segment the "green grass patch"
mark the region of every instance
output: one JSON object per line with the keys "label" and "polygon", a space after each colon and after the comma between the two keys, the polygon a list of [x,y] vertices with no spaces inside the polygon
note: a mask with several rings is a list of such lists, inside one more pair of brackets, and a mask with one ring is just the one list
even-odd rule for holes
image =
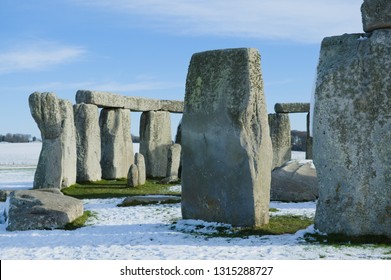
{"label": "green grass patch", "polygon": [[258,235],[256,236],[272,235],[293,234],[300,230],[306,229],[309,226],[314,222],[313,218],[303,217],[305,216],[287,215],[283,215],[279,216],[271,216],[268,224],[260,227],[252,228],[246,228],[239,230],[238,235],[241,236],[245,236]]}
{"label": "green grass patch", "polygon": [[95,213],[92,212],[92,211],[86,210],[83,215],[72,222],[65,225],[64,230],[75,230],[79,228],[84,227],[86,223],[89,218],[96,217]]}
{"label": "green grass patch", "polygon": [[133,187],[128,187],[126,179],[121,179],[119,180],[104,180],[96,182],[80,183],[74,185],[69,187],[62,190],[62,192],[66,195],[80,199],[103,198],[111,198],[132,196],[139,195],[148,195],[152,194],[161,195],[179,195],[180,193],[170,190],[170,186],[178,185],[176,184],[160,184],[158,180],[147,180],[146,184],[141,186]]}
{"label": "green grass patch", "polygon": [[[215,227],[213,233],[201,233],[197,231],[206,227],[203,225],[196,225],[193,230],[189,231],[190,233],[203,235],[209,237],[241,238],[246,238],[250,236],[282,235],[283,234],[293,234],[300,230],[305,229],[313,223],[313,219],[301,216],[289,215],[283,215],[279,216],[274,216],[270,217],[269,224],[260,227],[250,228],[234,228],[222,226]],[[175,222],[172,228],[175,229]]]}

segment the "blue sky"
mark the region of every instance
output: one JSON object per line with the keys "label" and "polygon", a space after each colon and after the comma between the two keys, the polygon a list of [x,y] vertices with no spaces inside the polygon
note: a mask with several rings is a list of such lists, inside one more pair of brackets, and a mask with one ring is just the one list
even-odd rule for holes
{"label": "blue sky", "polygon": [[[272,113],[275,102],[309,102],[315,77],[316,67],[322,38],[345,33],[361,33],[362,29],[360,6],[363,0],[207,0],[33,0],[2,0],[0,6],[0,101],[0,134],[10,133],[25,133],[40,136],[39,131],[29,112],[28,97],[33,91],[52,91],[62,98],[74,101],[75,94],[78,89],[101,90],[133,96],[183,100],[188,66],[193,53],[207,50],[242,47],[256,47],[261,54],[261,61],[268,111]],[[305,115],[291,116],[292,129],[305,130]],[[138,114],[133,114],[132,133],[138,134]],[[178,122],[180,116],[173,116],[173,125]]]}

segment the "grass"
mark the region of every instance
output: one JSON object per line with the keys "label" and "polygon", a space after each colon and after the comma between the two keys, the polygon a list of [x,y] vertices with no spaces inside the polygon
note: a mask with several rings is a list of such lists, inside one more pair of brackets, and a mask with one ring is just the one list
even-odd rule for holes
{"label": "grass", "polygon": [[271,216],[268,224],[260,227],[252,228],[247,228],[239,229],[234,235],[241,237],[251,236],[255,235],[257,236],[272,235],[293,234],[300,230],[306,229],[309,226],[314,223],[313,218],[304,217],[302,216],[290,215],[283,215],[279,216]]}
{"label": "grass", "polygon": [[[194,229],[189,233],[211,237],[238,238],[246,238],[250,236],[282,235],[283,234],[293,234],[300,230],[305,229],[313,223],[313,218],[291,215],[282,215],[280,216],[271,216],[270,219],[269,224],[260,227],[248,228],[234,228],[223,226],[219,226],[215,227],[213,232],[209,233],[200,233],[199,231],[206,227],[203,225],[195,225]],[[175,230],[175,221],[172,227]]]}
{"label": "grass", "polygon": [[88,219],[92,217],[96,217],[95,213],[92,212],[92,211],[86,210],[83,215],[72,222],[65,225],[64,230],[75,230],[79,228],[84,227]]}
{"label": "grass", "polygon": [[105,180],[94,182],[83,183],[79,183],[69,187],[62,190],[62,192],[66,195],[80,199],[105,198],[110,198],[125,197],[139,195],[147,195],[151,194],[160,195],[180,195],[180,193],[171,190],[168,188],[178,184],[160,184],[158,180],[147,180],[146,184],[141,186],[133,187],[128,187],[126,179],[122,179],[118,180]]}

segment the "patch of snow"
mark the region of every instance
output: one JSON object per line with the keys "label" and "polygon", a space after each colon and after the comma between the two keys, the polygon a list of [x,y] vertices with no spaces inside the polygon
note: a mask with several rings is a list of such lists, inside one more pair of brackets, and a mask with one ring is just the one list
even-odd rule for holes
{"label": "patch of snow", "polygon": [[294,160],[305,160],[306,154],[306,152],[298,151],[292,151],[291,154],[291,159]]}
{"label": "patch of snow", "polygon": [[181,185],[177,185],[169,187],[169,191],[176,192],[181,192],[182,188]]}
{"label": "patch of snow", "polygon": [[[116,206],[122,199],[92,199],[84,200],[85,209],[95,212],[97,217],[88,220],[88,226],[72,231],[65,230],[6,232],[4,224],[0,225],[0,254],[3,259],[65,259],[69,260],[86,259],[100,259],[105,260],[130,259],[134,260],[141,259],[147,260],[160,259],[168,260],[183,259],[217,259],[221,260],[234,259],[248,260],[269,259],[376,259],[387,258],[389,253],[387,249],[371,245],[359,246],[341,246],[315,245],[304,240],[304,234],[309,233],[316,233],[315,229],[311,226],[294,234],[288,234],[276,236],[252,236],[245,238],[212,237],[191,233],[196,228],[200,234],[203,230],[208,233],[227,225],[202,221],[182,220],[180,204],[138,206],[125,208]],[[313,215],[315,208],[315,203],[286,203],[272,202],[271,206],[280,209],[280,214],[289,213],[301,215]],[[0,208],[4,207],[4,203],[0,203]]]}

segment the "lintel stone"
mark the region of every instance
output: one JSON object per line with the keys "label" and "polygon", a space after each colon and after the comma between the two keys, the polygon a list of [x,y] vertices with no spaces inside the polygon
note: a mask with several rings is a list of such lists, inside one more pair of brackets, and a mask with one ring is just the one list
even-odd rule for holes
{"label": "lintel stone", "polygon": [[163,100],[135,97],[125,96],[118,94],[108,92],[104,92],[84,90],[78,90],[76,94],[76,103],[81,103],[92,104],[96,105],[101,108],[117,108],[128,109],[132,111],[138,112],[153,111],[167,111],[173,113],[183,113],[184,103],[183,101],[169,100]]}
{"label": "lintel stone", "polygon": [[276,103],[274,109],[276,113],[308,113],[310,110],[310,103]]}

